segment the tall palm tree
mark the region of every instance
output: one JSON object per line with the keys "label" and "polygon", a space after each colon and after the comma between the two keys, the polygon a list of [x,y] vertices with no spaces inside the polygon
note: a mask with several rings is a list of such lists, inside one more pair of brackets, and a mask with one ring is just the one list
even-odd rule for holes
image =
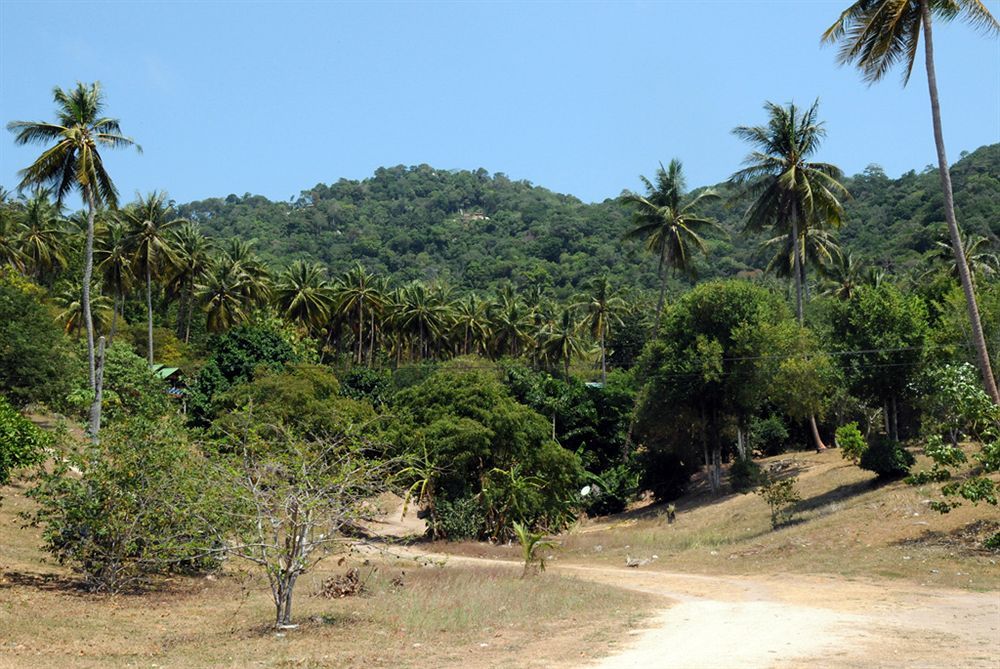
{"label": "tall palm tree", "polygon": [[225,241],[221,247],[221,256],[234,266],[234,271],[241,274],[241,285],[248,306],[265,304],[270,300],[271,290],[271,279],[270,270],[266,263],[259,257],[254,249],[255,240],[244,240],[232,238]]}
{"label": "tall palm tree", "polygon": [[822,36],[825,43],[840,43],[838,62],[856,64],[867,82],[874,83],[882,79],[897,62],[904,66],[903,86],[908,82],[917,55],[921,32],[924,38],[924,54],[939,172],[944,196],[945,216],[952,248],[964,294],[979,366],[985,387],[995,403],[1000,404],[1000,393],[992,369],[980,317],[973,283],[963,249],[962,237],[955,213],[953,191],[944,141],[934,58],[932,15],[945,21],[960,17],[987,34],[1000,33],[1000,25],[980,0],[859,0],[849,6]]}
{"label": "tall palm tree", "polygon": [[833,255],[833,262],[826,268],[826,289],[822,292],[843,301],[850,300],[858,289],[864,282],[863,267],[861,263],[856,261],[852,253],[839,252]]}
{"label": "tall palm tree", "polygon": [[174,253],[174,259],[166,287],[169,298],[178,298],[177,336],[187,343],[190,338],[190,329],[194,308],[195,287],[208,268],[211,260],[211,243],[201,232],[197,224],[192,222],[186,222],[170,231]]}
{"label": "tall palm tree", "polygon": [[195,286],[195,297],[201,303],[206,314],[206,328],[213,333],[223,332],[247,320],[252,303],[247,286],[249,276],[238,263],[234,262],[227,254],[222,254],[210,262],[206,271]]}
{"label": "tall palm tree", "polygon": [[841,198],[850,196],[839,180],[843,176],[840,169],[828,163],[812,162],[808,159],[817,151],[825,134],[822,122],[818,121],[818,100],[804,112],[793,103],[786,108],[770,102],[764,104],[770,118],[767,126],[738,126],[732,133],[757,148],[744,161],[745,167],[732,175],[730,181],[740,188],[741,195],[752,199],[744,217],[745,231],[756,232],[769,228],[788,237],[792,253],[792,274],[795,284],[797,317],[800,323],[804,321],[802,237],[808,227],[840,227],[844,214]]}
{"label": "tall palm tree", "polygon": [[625,302],[615,294],[606,274],[592,280],[589,284],[589,291],[576,306],[585,309],[586,315],[584,321],[600,348],[602,380],[602,385],[607,383],[606,345],[609,332],[612,324],[622,324],[621,314],[625,308]]}
{"label": "tall palm tree", "polygon": [[[808,301],[807,269],[811,264],[820,276],[824,276],[836,262],[841,250],[833,231],[818,227],[806,227],[799,237],[798,251],[801,261],[799,269],[801,274],[800,278]],[[762,247],[774,249],[773,255],[765,270],[783,278],[791,278],[794,270],[794,250],[791,235],[782,235],[764,241]]]}
{"label": "tall palm tree", "polygon": [[20,250],[19,240],[21,227],[19,219],[19,204],[11,199],[9,191],[0,186],[0,266],[6,265],[19,272],[24,271],[24,260]]}
{"label": "tall palm tree", "polygon": [[131,291],[133,276],[133,260],[127,248],[127,226],[119,220],[110,220],[98,228],[95,241],[94,258],[97,269],[101,273],[105,290],[109,288],[113,291],[113,305],[112,320],[109,335],[109,343],[113,341],[117,328],[117,321],[123,309],[125,296]]}
{"label": "tall palm tree", "polygon": [[415,353],[422,359],[427,359],[430,354],[430,342],[439,339],[447,329],[449,317],[448,308],[442,301],[438,292],[430,289],[422,282],[413,282],[402,287],[399,294],[399,303],[396,308],[395,321],[400,331],[416,342],[415,348],[411,348],[411,355]]}
{"label": "tall palm tree", "polygon": [[495,356],[511,355],[516,357],[521,354],[530,341],[531,315],[531,310],[510,286],[504,286],[489,310],[492,326],[492,351]]}
{"label": "tall palm tree", "polygon": [[569,379],[569,367],[571,360],[575,357],[582,357],[586,349],[583,339],[579,336],[581,324],[575,320],[572,308],[565,308],[560,313],[558,317],[545,325],[538,336],[538,343],[540,358],[547,363],[561,363],[565,379]]}
{"label": "tall palm tree", "polygon": [[648,250],[657,254],[660,289],[654,326],[654,338],[657,333],[664,303],[667,278],[666,268],[670,266],[676,272],[692,273],[692,250],[707,254],[707,249],[699,233],[708,228],[721,229],[715,220],[699,216],[697,209],[708,201],[719,197],[711,190],[704,190],[692,198],[685,198],[685,182],[681,162],[674,158],[666,168],[660,165],[655,177],[655,184],[645,177],[640,176],[648,193],[644,196],[629,192],[623,196],[623,202],[634,206],[634,228],[624,235],[626,239],[644,239]]}
{"label": "tall palm tree", "polygon": [[[80,287],[68,283],[54,295],[54,301],[60,310],[55,319],[61,324],[65,333],[77,337],[85,328],[85,318],[80,297],[81,293]],[[95,327],[99,333],[105,331],[109,320],[113,318],[112,311],[112,306],[106,296],[98,294],[92,301],[92,315]]]}
{"label": "tall palm tree", "polygon": [[297,259],[277,279],[274,294],[274,299],[283,316],[288,319],[299,323],[309,330],[314,331],[326,323],[334,306],[334,298],[332,290],[326,278],[326,268],[317,263],[310,264]]}
{"label": "tall palm tree", "polygon": [[154,276],[160,277],[167,274],[176,261],[171,229],[188,221],[174,216],[173,202],[168,200],[165,192],[154,191],[145,196],[137,194],[137,200],[123,211],[123,218],[129,228],[127,242],[127,246],[133,257],[136,271],[144,278],[146,289],[147,323],[148,345],[147,356],[149,365],[154,363],[153,333],[152,284]]}
{"label": "tall palm tree", "polygon": [[90,388],[95,391],[95,401],[91,411],[91,432],[95,440],[99,429],[100,405],[98,398],[93,325],[90,301],[93,265],[94,219],[99,204],[116,208],[118,201],[117,189],[104,167],[99,148],[121,148],[134,147],[141,152],[141,148],[129,137],[122,135],[118,119],[103,116],[104,100],[99,82],[88,85],[78,82],[75,88],[67,91],[55,86],[53,95],[57,108],[57,122],[14,121],[7,124],[7,129],[16,134],[15,143],[19,145],[56,143],[44,151],[34,163],[19,172],[22,179],[19,189],[38,185],[52,187],[59,205],[72,190],[79,190],[88,209],[82,284],[82,307],[87,333]]}
{"label": "tall palm tree", "polygon": [[[990,278],[1000,273],[1000,255],[991,249],[990,241],[986,237],[980,236],[972,236],[963,241],[963,255],[967,262],[972,280],[975,286],[977,277]],[[956,259],[949,241],[936,241],[935,246],[930,255],[930,259],[936,264],[942,262],[946,264],[950,275],[956,279],[960,278],[959,265]],[[927,273],[933,273],[933,269]]]}
{"label": "tall palm tree", "polygon": [[472,353],[481,354],[485,352],[491,333],[491,324],[489,316],[489,303],[472,293],[455,303],[454,318],[455,336],[459,343],[458,349],[464,356]]}
{"label": "tall palm tree", "polygon": [[58,207],[50,201],[50,191],[39,187],[20,212],[20,233],[18,237],[18,246],[26,267],[36,280],[66,267],[66,244],[67,232]]}
{"label": "tall palm tree", "polygon": [[[839,180],[844,175],[835,165],[808,160],[818,149],[825,133],[822,122],[818,121],[818,100],[803,113],[793,102],[786,108],[770,102],[764,103],[770,119],[767,126],[739,126],[732,132],[756,148],[744,161],[745,167],[732,175],[730,179],[751,202],[744,218],[745,231],[755,232],[770,228],[787,237],[792,251],[792,273],[795,287],[797,319],[800,325],[804,323],[803,280],[803,237],[808,237],[808,228],[840,227],[844,214],[841,198],[850,196]],[[825,450],[815,418],[811,417],[809,422],[817,450]]]}
{"label": "tall palm tree", "polygon": [[[385,305],[386,300],[381,284],[373,273],[368,272],[360,263],[356,264],[338,279],[333,288],[337,303],[337,309],[348,321],[355,333],[356,363],[360,365],[364,360],[364,351],[366,322],[370,324],[369,340],[374,334],[374,320]],[[369,344],[369,359],[371,359],[371,344]]]}

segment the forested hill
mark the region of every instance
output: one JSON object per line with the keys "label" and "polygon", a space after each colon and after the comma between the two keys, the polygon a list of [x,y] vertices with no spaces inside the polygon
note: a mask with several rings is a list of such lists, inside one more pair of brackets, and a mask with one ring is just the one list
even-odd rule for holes
{"label": "forested hill", "polygon": [[[356,261],[398,280],[439,279],[458,287],[485,288],[507,279],[518,285],[550,286],[563,295],[585,278],[606,270],[620,284],[646,288],[655,285],[655,264],[638,243],[621,239],[630,226],[631,211],[616,199],[591,204],[486,170],[448,171],[424,166],[379,168],[372,177],[359,181],[342,179],[331,185],[317,185],[290,202],[273,202],[261,196],[214,198],[180,206],[180,214],[200,222],[207,235],[256,239],[261,254],[280,265],[298,257],[324,261],[335,273]],[[924,269],[925,257],[945,230],[938,173],[930,167],[891,180],[875,165],[844,182],[854,197],[847,204],[848,222],[838,235],[842,246],[856,257],[896,273]],[[959,221],[967,234],[1000,238],[1000,143],[964,155],[952,170]],[[699,277],[727,276],[765,267],[772,252],[761,248],[761,238],[747,238],[739,233],[742,204],[729,202],[730,190],[725,184],[714,187],[725,197],[706,210],[732,234],[715,236],[710,242],[711,253],[697,263]],[[653,161],[646,173],[651,176],[657,164]]]}

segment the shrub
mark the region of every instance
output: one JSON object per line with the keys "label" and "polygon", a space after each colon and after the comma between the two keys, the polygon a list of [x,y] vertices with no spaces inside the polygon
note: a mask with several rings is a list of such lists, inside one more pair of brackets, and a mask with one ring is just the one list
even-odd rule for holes
{"label": "shrub", "polygon": [[729,478],[730,484],[734,492],[745,494],[749,493],[753,488],[760,484],[763,474],[759,465],[750,457],[743,458],[737,457],[732,464],[729,471]]}
{"label": "shrub", "polygon": [[[167,384],[151,371],[146,359],[139,356],[126,344],[116,343],[107,349],[105,359],[103,402],[103,414],[108,421],[114,421],[124,417],[153,419],[164,415],[168,408]],[[69,394],[69,400],[81,416],[86,415],[94,395],[88,386],[82,385]],[[80,382],[85,384],[87,379],[81,378]]]}
{"label": "shrub", "polygon": [[218,562],[211,556],[217,547],[210,521],[227,502],[215,497],[213,487],[205,483],[205,461],[184,439],[181,430],[170,421],[129,420],[115,424],[103,431],[100,444],[66,445],[52,470],[39,472],[37,485],[28,493],[39,505],[32,521],[43,526],[44,547],[62,564],[67,564],[84,576],[87,586],[95,591],[118,592],[142,584],[152,573],[195,572],[215,568]]}
{"label": "shrub", "polygon": [[794,514],[794,505],[802,500],[796,488],[797,477],[790,477],[779,479],[775,477],[773,473],[769,472],[764,475],[762,483],[754,492],[765,500],[769,504],[772,529],[776,529],[781,525],[791,521]]}
{"label": "shrub", "polygon": [[586,513],[591,516],[608,515],[624,511],[629,501],[635,498],[638,491],[640,473],[633,468],[629,463],[622,463],[603,472],[598,476],[590,475],[592,479],[589,493],[584,499]]}
{"label": "shrub", "polygon": [[477,499],[469,497],[452,501],[442,499],[436,503],[434,520],[436,526],[434,534],[450,540],[478,539],[486,520],[485,515]]}
{"label": "shrub", "polygon": [[37,463],[42,457],[45,447],[49,441],[48,436],[33,424],[18,413],[4,396],[0,394],[0,485],[7,485],[13,471]]}
{"label": "shrub", "polygon": [[859,466],[863,469],[875,472],[880,479],[890,479],[901,478],[907,475],[915,461],[914,457],[897,442],[884,435],[876,435],[861,456]]}
{"label": "shrub", "polygon": [[789,436],[788,429],[780,416],[773,414],[764,418],[753,417],[750,423],[750,444],[766,456],[779,455],[785,451]]}
{"label": "shrub", "polygon": [[840,448],[842,457],[851,460],[853,464],[857,464],[867,449],[867,445],[860,431],[856,422],[852,422],[845,425],[838,427],[835,433],[836,444]]}

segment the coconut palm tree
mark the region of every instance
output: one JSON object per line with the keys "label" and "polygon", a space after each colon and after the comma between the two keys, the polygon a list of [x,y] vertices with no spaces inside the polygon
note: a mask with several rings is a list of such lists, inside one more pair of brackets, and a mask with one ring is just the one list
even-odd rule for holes
{"label": "coconut palm tree", "polygon": [[658,261],[658,274],[660,282],[660,289],[654,326],[654,338],[658,329],[664,303],[667,277],[666,269],[690,274],[693,270],[692,259],[693,251],[708,253],[700,232],[710,228],[721,229],[716,220],[699,216],[697,210],[708,201],[719,197],[713,190],[702,191],[692,198],[685,198],[685,182],[681,162],[674,158],[665,169],[661,163],[655,177],[655,184],[645,177],[640,176],[648,192],[645,196],[629,192],[623,196],[623,202],[634,206],[634,228],[624,235],[626,239],[644,239],[648,250],[656,254]]}
{"label": "coconut palm tree", "polygon": [[575,357],[582,357],[586,349],[584,341],[580,334],[581,324],[575,320],[573,309],[565,308],[560,313],[558,317],[545,325],[540,332],[538,338],[539,357],[548,364],[561,363],[563,368],[564,378],[569,379],[569,367],[571,360]]}
{"label": "coconut palm tree", "polygon": [[206,328],[213,333],[223,332],[242,323],[248,318],[249,310],[253,303],[246,284],[249,280],[249,276],[238,263],[234,262],[227,254],[222,254],[210,262],[206,271],[195,286],[195,297],[201,303],[206,314]]}
{"label": "coconut palm tree", "polygon": [[335,303],[333,292],[326,277],[326,268],[318,263],[310,264],[297,259],[278,278],[274,292],[274,299],[283,316],[288,319],[299,323],[311,331],[319,328],[327,321]]}
{"label": "coconut palm tree", "polygon": [[154,276],[159,277],[168,275],[171,267],[176,263],[176,258],[171,229],[188,221],[175,217],[173,202],[168,200],[165,192],[154,191],[145,196],[137,194],[137,200],[123,211],[123,219],[129,228],[126,244],[132,256],[136,272],[142,276],[145,282],[146,292],[148,346],[147,353],[148,362],[151,366],[154,362],[153,333],[152,285]]}
{"label": "coconut palm tree", "polygon": [[[88,340],[89,383],[92,390],[97,390],[94,333],[90,301],[93,266],[94,219],[99,205],[116,208],[118,201],[117,189],[104,167],[99,148],[141,148],[129,137],[122,135],[118,119],[103,116],[104,100],[99,81],[89,85],[78,82],[75,88],[68,91],[55,87],[53,95],[57,108],[57,122],[12,121],[6,127],[16,135],[15,141],[17,145],[54,143],[32,164],[19,172],[21,189],[39,185],[53,188],[57,204],[61,205],[67,195],[74,190],[79,190],[87,207],[87,220],[82,287],[82,308]],[[96,440],[100,417],[99,393],[95,392],[95,402],[91,409],[91,433]]]}
{"label": "coconut palm tree", "polygon": [[402,287],[399,293],[394,317],[395,325],[411,341],[415,341],[415,347],[411,347],[411,355],[415,353],[422,359],[427,359],[430,354],[430,342],[439,339],[447,329],[449,318],[448,309],[438,292],[428,288],[425,284],[415,281]]}
{"label": "coconut palm tree", "polygon": [[20,250],[19,240],[21,227],[19,219],[19,205],[11,199],[9,191],[0,186],[0,266],[6,265],[19,272],[25,271],[24,260]]}
{"label": "coconut palm tree", "polygon": [[924,54],[939,172],[943,190],[945,215],[952,249],[965,298],[978,363],[985,387],[995,403],[1000,404],[1000,391],[993,373],[978,308],[973,282],[964,253],[962,237],[955,213],[953,191],[944,141],[934,58],[932,17],[946,21],[959,17],[986,33],[993,35],[1000,32],[1000,25],[981,0],[859,0],[850,5],[823,35],[823,42],[841,44],[837,60],[842,64],[856,64],[869,84],[881,80],[896,63],[903,65],[903,86],[908,82],[917,56],[921,32],[924,38]]}
{"label": "coconut palm tree", "polygon": [[[974,236],[965,239],[963,243],[963,255],[967,262],[972,280],[974,285],[978,277],[990,278],[1000,273],[1000,255],[993,251],[989,240],[982,236]],[[960,279],[959,264],[956,259],[949,241],[935,241],[935,247],[929,255],[931,262],[947,264],[949,274],[956,279]],[[936,271],[932,268],[925,275]]]}
{"label": "coconut palm tree", "polygon": [[483,354],[490,339],[491,333],[491,324],[489,316],[489,303],[472,293],[457,302],[454,311],[454,319],[455,337],[459,342],[459,350],[464,356],[472,353]]}
{"label": "coconut palm tree", "polygon": [[531,317],[532,311],[514,291],[508,284],[502,288],[496,300],[491,306],[489,310],[492,326],[492,351],[495,356],[511,355],[516,357],[522,353],[524,349],[530,342]]}
{"label": "coconut palm tree", "polygon": [[[56,320],[61,324],[65,333],[72,336],[78,336],[85,328],[85,318],[82,304],[80,287],[72,284],[66,284],[54,296],[54,301],[60,310],[56,316]],[[98,332],[105,331],[108,323],[113,317],[111,304],[106,296],[98,294],[92,301],[92,316],[95,327]]]}
{"label": "coconut palm tree", "polygon": [[[770,102],[764,103],[770,119],[767,126],[739,126],[732,132],[756,148],[744,161],[745,167],[732,175],[730,181],[739,188],[741,196],[750,198],[751,203],[744,216],[744,229],[751,233],[770,228],[787,237],[792,257],[791,269],[795,287],[796,316],[800,325],[804,323],[803,273],[803,240],[810,228],[840,228],[844,214],[841,199],[850,196],[839,180],[843,177],[840,169],[828,163],[815,162],[808,160],[818,149],[825,133],[822,122],[818,121],[818,100],[803,113],[793,102],[786,108]],[[817,450],[825,450],[815,419],[811,416],[810,425]]]}
{"label": "coconut palm tree", "polygon": [[26,268],[36,280],[66,267],[66,244],[67,232],[58,207],[50,201],[50,190],[38,188],[20,212],[20,232],[17,239],[17,243]]}
{"label": "coconut palm tree", "polygon": [[822,294],[832,296],[843,301],[850,300],[865,280],[861,263],[855,260],[852,253],[839,252],[833,255],[833,262],[826,268],[826,287]]}
{"label": "coconut palm tree", "polygon": [[575,306],[583,308],[586,314],[584,322],[587,326],[591,334],[598,343],[600,348],[602,384],[607,384],[606,342],[612,324],[622,324],[621,314],[625,308],[625,302],[614,293],[606,274],[592,280],[589,284],[589,290]]}
{"label": "coconut palm tree", "polygon": [[97,269],[101,273],[105,290],[110,288],[113,293],[112,319],[109,335],[109,344],[113,341],[117,328],[117,321],[123,309],[125,297],[131,289],[134,276],[132,258],[127,247],[127,226],[119,220],[111,220],[98,228],[95,241],[94,258]]}
{"label": "coconut palm tree", "polygon": [[767,126],[738,126],[732,133],[757,148],[744,161],[745,167],[732,175],[729,180],[739,188],[741,196],[750,198],[751,203],[744,215],[744,229],[751,233],[770,228],[787,237],[792,248],[792,275],[795,284],[797,317],[801,325],[804,319],[802,237],[810,227],[840,227],[844,214],[841,199],[849,196],[846,189],[839,181],[843,176],[840,169],[828,163],[812,162],[808,160],[818,149],[825,133],[822,122],[817,121],[819,100],[803,112],[793,103],[786,108],[770,102],[764,104],[770,118]]}
{"label": "coconut palm tree", "polygon": [[[355,333],[356,357],[356,364],[362,364],[364,360],[365,330],[367,321],[370,328],[368,340],[374,340],[374,323],[377,316],[385,306],[386,300],[382,285],[374,274],[369,272],[358,262],[353,267],[341,276],[335,283],[333,287],[338,312],[345,317]],[[373,358],[371,352],[372,344],[369,343],[369,359]]]}
{"label": "coconut palm tree", "polygon": [[234,270],[242,275],[241,284],[246,299],[247,307],[266,304],[270,299],[272,286],[270,270],[266,263],[259,257],[254,249],[256,240],[244,240],[232,238],[225,241],[221,246],[221,256],[234,266]]}
{"label": "coconut palm tree", "polygon": [[190,338],[190,329],[194,307],[195,287],[208,268],[211,261],[211,243],[201,232],[196,223],[186,222],[170,231],[174,253],[174,261],[170,269],[170,276],[166,286],[168,297],[178,298],[177,336],[187,343]]}
{"label": "coconut palm tree", "polygon": [[[808,291],[807,272],[809,265],[813,266],[821,277],[826,275],[842,251],[833,232],[819,227],[807,227],[799,237],[799,256],[802,260],[799,269],[801,273],[800,279],[808,302]],[[762,245],[765,249],[774,249],[773,255],[765,270],[783,278],[791,278],[794,267],[794,251],[791,235],[781,235],[764,241]]]}

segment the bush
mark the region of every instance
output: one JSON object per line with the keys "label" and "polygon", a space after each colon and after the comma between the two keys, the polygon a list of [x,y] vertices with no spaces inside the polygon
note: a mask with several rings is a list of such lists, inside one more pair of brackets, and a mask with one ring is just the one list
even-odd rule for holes
{"label": "bush", "polygon": [[206,484],[204,459],[184,440],[182,431],[170,421],[126,420],[103,430],[100,445],[68,445],[56,460],[52,471],[40,471],[37,485],[28,493],[39,505],[32,521],[43,526],[44,547],[62,564],[67,564],[83,575],[89,589],[113,593],[138,586],[152,574],[202,571],[215,568],[219,563],[212,555],[217,546],[210,521],[227,502],[216,498],[213,487]]}
{"label": "bush", "polygon": [[629,503],[637,495],[640,475],[629,463],[622,463],[603,472],[598,476],[594,476],[590,488],[590,492],[584,499],[584,509],[589,516],[595,516],[608,515],[624,511]]}
{"label": "bush", "polygon": [[[117,342],[106,350],[105,361],[103,403],[103,415],[110,422],[124,417],[153,419],[163,416],[168,408],[167,383],[152,372],[146,360],[134,353],[129,345]],[[82,417],[88,414],[94,393],[85,385],[73,390],[68,399]],[[86,383],[86,378],[81,378],[80,383]]]}
{"label": "bush", "polygon": [[0,485],[8,484],[13,471],[37,463],[43,456],[44,448],[49,441],[48,436],[33,424],[18,413],[4,396],[0,394]]}
{"label": "bush", "polygon": [[780,416],[773,414],[764,418],[753,417],[750,423],[750,442],[752,446],[766,456],[779,455],[785,451],[789,436],[788,429]]}
{"label": "bush", "polygon": [[444,499],[437,501],[435,508],[435,520],[437,527],[432,529],[434,534],[453,541],[478,539],[486,520],[486,516],[477,499],[470,497],[451,501]]}
{"label": "bush", "polygon": [[794,514],[794,505],[802,500],[796,488],[797,477],[790,477],[781,479],[775,478],[774,474],[770,472],[764,475],[763,482],[754,492],[765,500],[770,508],[770,516],[772,529],[776,529],[781,525],[791,521]]}
{"label": "bush", "polygon": [[860,431],[856,422],[852,422],[845,425],[838,427],[835,433],[836,444],[840,449],[843,458],[851,460],[853,464],[857,464],[864,454],[867,449],[867,445]]}
{"label": "bush", "polygon": [[914,457],[897,442],[884,435],[876,435],[861,456],[859,466],[863,469],[875,472],[880,479],[890,479],[901,478],[907,475],[915,461]]}
{"label": "bush", "polygon": [[733,491],[738,493],[747,494],[754,488],[761,483],[763,473],[759,465],[750,457],[743,458],[737,457],[732,464],[729,471],[729,480]]}

